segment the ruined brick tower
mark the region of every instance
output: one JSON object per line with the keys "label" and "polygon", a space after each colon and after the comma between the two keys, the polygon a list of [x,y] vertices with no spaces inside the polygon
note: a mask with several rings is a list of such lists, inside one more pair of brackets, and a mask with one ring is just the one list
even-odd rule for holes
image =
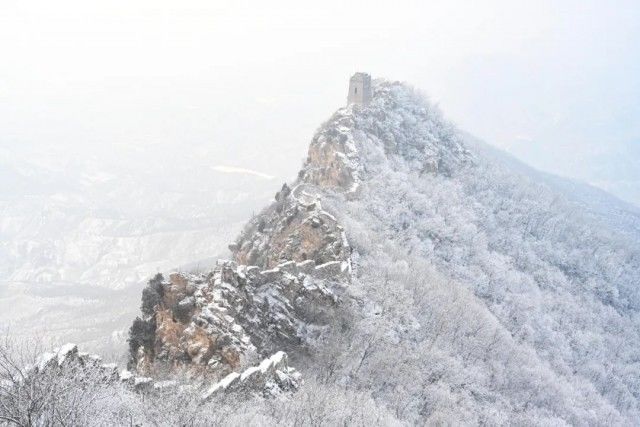
{"label": "ruined brick tower", "polygon": [[371,78],[369,74],[365,73],[357,72],[350,79],[349,83],[348,104],[352,104],[368,105],[372,97]]}

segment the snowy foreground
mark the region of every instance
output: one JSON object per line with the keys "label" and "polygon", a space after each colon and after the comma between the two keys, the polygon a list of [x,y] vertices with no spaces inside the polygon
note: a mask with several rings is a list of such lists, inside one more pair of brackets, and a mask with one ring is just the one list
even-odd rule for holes
{"label": "snowy foreground", "polygon": [[[142,312],[130,334],[130,379],[145,372],[157,388],[105,377],[103,365],[59,363],[33,373],[23,373],[30,355],[8,342],[0,359],[0,415],[11,424],[13,415],[45,424],[240,425],[635,425],[640,418],[640,211],[590,187],[537,173],[457,130],[443,119],[440,112],[411,87],[377,80],[371,105],[341,108],[318,129],[298,179],[278,192],[275,202],[250,221],[231,248],[233,258],[210,271],[154,278],[144,292]],[[24,397],[25,385],[38,393]],[[12,363],[16,353],[25,364]]]}

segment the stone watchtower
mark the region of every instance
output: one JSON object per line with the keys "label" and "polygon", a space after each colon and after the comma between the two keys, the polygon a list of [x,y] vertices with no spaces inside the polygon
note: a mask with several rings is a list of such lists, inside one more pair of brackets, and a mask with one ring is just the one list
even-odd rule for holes
{"label": "stone watchtower", "polygon": [[371,76],[366,73],[356,72],[350,79],[349,83],[348,104],[353,104],[368,105],[372,97],[371,80]]}

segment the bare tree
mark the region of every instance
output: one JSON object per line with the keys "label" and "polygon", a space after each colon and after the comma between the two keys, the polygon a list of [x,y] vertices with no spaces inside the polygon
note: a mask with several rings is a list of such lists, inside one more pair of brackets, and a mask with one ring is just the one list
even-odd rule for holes
{"label": "bare tree", "polygon": [[78,358],[77,354],[50,353],[42,352],[42,345],[36,340],[18,340],[5,333],[0,342],[0,422],[7,425],[27,426],[38,425],[76,425],[99,424],[101,419],[104,423],[123,409],[123,399],[128,393],[120,386],[98,360]]}

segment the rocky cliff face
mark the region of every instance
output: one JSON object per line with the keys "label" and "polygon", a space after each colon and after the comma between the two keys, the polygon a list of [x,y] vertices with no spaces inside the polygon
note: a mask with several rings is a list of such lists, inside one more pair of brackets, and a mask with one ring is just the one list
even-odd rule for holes
{"label": "rocky cliff face", "polygon": [[355,127],[353,106],[341,110],[314,135],[307,160],[297,179],[291,186],[284,184],[275,197],[275,201],[249,222],[238,238],[229,246],[234,260],[220,261],[214,270],[206,274],[171,273],[167,278],[159,276],[151,280],[143,295],[143,317],[136,320],[130,332],[131,367],[146,376],[179,370],[201,373],[221,378],[279,350],[292,347],[304,348],[323,327],[340,300],[339,296],[351,278],[351,251],[345,231],[336,218],[321,205],[325,191],[352,193],[357,190],[359,169],[353,134]]}
{"label": "rocky cliff face", "polygon": [[[370,146],[383,146],[387,155],[398,155],[416,162],[421,170],[432,174],[447,173],[456,166],[469,162],[470,158],[451,130],[425,119],[431,114],[413,93],[400,84],[381,81],[375,84],[373,101],[370,106],[351,105],[339,110],[317,131],[310,145],[307,159],[294,183],[283,185],[272,204],[251,220],[237,239],[229,246],[233,260],[220,262],[214,270],[205,274],[172,273],[166,278],[159,276],[151,280],[143,295],[143,317],[136,320],[130,333],[131,367],[145,376],[183,370],[221,378],[279,350],[307,345],[317,329],[321,329],[339,301],[339,293],[351,280],[351,249],[344,229],[334,215],[321,205],[326,194],[342,194],[349,198],[357,197],[360,181],[369,171],[362,164],[359,153]],[[372,139],[385,142],[372,145]]]}
{"label": "rocky cliff face", "polygon": [[232,248],[235,261],[220,261],[214,270],[206,274],[171,273],[166,279],[160,275],[151,280],[143,295],[143,318],[137,319],[132,327],[130,338],[132,368],[143,375],[156,375],[183,370],[219,378],[239,370],[274,352],[294,346],[301,349],[327,321],[339,300],[338,296],[350,278],[350,249],[343,229],[331,214],[322,209],[318,195],[306,192],[301,182],[292,191],[286,184],[277,195],[275,202],[257,217],[252,220]]}
{"label": "rocky cliff face", "polygon": [[311,261],[313,265],[322,265],[330,262],[349,263],[350,250],[343,227],[339,225],[335,217],[321,207],[321,196],[316,187],[308,185],[303,181],[298,181],[292,190],[286,183],[276,195],[276,201],[255,218],[251,220],[236,242],[230,245],[235,261],[241,264],[256,265],[265,268],[271,268],[282,262],[291,261],[301,262]]}
{"label": "rocky cliff face", "polygon": [[146,298],[156,301],[151,311],[142,319],[137,320],[130,331],[131,365],[139,373],[152,376],[182,370],[221,378],[281,349],[304,345],[307,338],[313,335],[314,328],[322,326],[338,299],[329,284],[342,286],[348,278],[348,272],[343,270],[340,261],[317,266],[309,260],[299,263],[288,261],[266,271],[254,266],[239,265],[232,261],[220,261],[218,266],[208,274],[172,273],[167,280],[158,276],[149,286]]}

